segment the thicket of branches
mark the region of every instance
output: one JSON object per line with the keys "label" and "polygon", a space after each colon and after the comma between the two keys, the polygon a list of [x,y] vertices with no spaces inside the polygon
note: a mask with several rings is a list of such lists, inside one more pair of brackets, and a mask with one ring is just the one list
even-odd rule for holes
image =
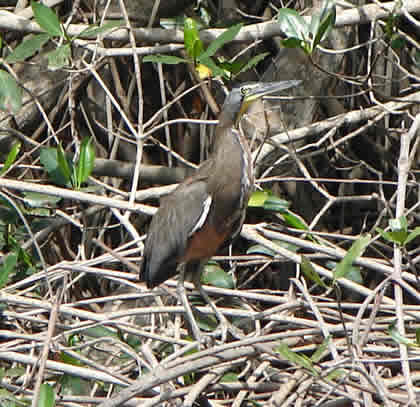
{"label": "thicket of branches", "polygon": [[[1,7],[0,16],[2,43],[0,154],[0,405],[5,406],[150,406],[154,405],[215,406],[413,406],[419,403],[420,358],[419,221],[419,166],[420,1],[363,2],[358,9],[337,0],[334,19],[327,12],[325,22],[305,33],[304,24],[325,9],[323,3],[290,2],[286,6],[307,17],[305,21],[291,13],[280,19],[282,1],[132,2],[126,0],[98,9],[95,2],[48,2],[54,13],[33,17],[36,8]],[[230,249],[220,253],[206,270],[206,290],[238,332],[222,342],[211,310],[187,282],[186,286],[202,327],[208,331],[208,341],[199,347],[191,337],[183,307],[177,301],[174,279],[151,291],[138,281],[137,272],[150,219],[160,201],[207,156],[217,114],[224,99],[224,85],[251,80],[273,80],[301,79],[300,86],[253,108],[241,123],[252,147],[258,192],[253,198],[241,236]],[[186,14],[199,33],[194,47],[184,39],[182,25],[172,29],[161,19]],[[225,28],[231,28],[232,37],[218,43]],[[55,12],[64,28],[58,28],[49,20]],[[217,48],[208,60],[209,43]],[[324,30],[318,39],[310,35]],[[107,28],[92,28],[94,22]]]}

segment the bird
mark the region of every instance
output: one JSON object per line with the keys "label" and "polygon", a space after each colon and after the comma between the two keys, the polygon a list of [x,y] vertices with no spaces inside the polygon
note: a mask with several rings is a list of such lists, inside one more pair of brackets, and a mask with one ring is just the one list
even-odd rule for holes
{"label": "bird", "polygon": [[254,189],[254,177],[251,153],[245,137],[239,125],[241,119],[251,103],[265,96],[297,85],[300,81],[290,80],[275,82],[247,82],[234,87],[227,96],[220,112],[212,146],[212,152],[208,159],[202,163],[194,174],[180,183],[174,191],[162,199],[158,210],[151,221],[144,245],[143,258],[140,268],[140,280],[146,283],[147,288],[152,289],[179,273],[177,292],[186,312],[195,339],[202,342],[202,336],[193,315],[185,293],[184,282],[186,265],[194,267],[194,284],[204,299],[216,314],[226,336],[228,321],[217,309],[201,286],[200,276],[205,264],[220,248],[225,247],[238,236],[244,223],[248,201]]}

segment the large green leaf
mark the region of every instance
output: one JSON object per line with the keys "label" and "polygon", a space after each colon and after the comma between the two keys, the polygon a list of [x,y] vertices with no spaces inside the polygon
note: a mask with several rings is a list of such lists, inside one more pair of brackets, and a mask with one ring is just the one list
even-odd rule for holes
{"label": "large green leaf", "polygon": [[371,238],[372,237],[368,234],[361,237],[354,242],[344,257],[337,266],[334,272],[334,280],[337,280],[341,278],[346,277],[347,274],[351,272],[352,268],[352,264],[358,257],[362,255],[369,243]]}
{"label": "large green leaf", "polygon": [[311,374],[315,376],[319,376],[318,372],[313,366],[313,362],[307,357],[303,353],[302,355],[292,351],[285,343],[281,343],[278,347],[274,348],[276,352],[293,364],[300,366],[308,370]]}
{"label": "large green leaf", "polygon": [[25,40],[14,49],[13,52],[6,57],[6,62],[11,63],[20,62],[32,56],[37,52],[41,50],[43,45],[50,39],[49,35],[45,33],[41,33],[33,36],[30,38]]}
{"label": "large green leaf", "polygon": [[67,374],[64,374],[60,379],[60,384],[61,388],[60,395],[75,396],[87,396],[91,390],[92,384],[89,380],[79,377]]}
{"label": "large green leaf", "polygon": [[[35,192],[25,191],[23,200],[26,205],[31,208],[55,208],[60,200],[62,199],[61,197]],[[32,210],[30,213],[32,214]]]}
{"label": "large green leaf", "polygon": [[254,56],[246,63],[242,66],[238,72],[231,72],[235,75],[245,72],[253,68],[261,61],[266,58],[266,56],[270,55],[270,53],[266,52]]}
{"label": "large green leaf", "polygon": [[184,22],[184,43],[186,51],[190,58],[196,61],[197,57],[203,52],[203,45],[199,36],[198,28],[197,27],[197,23],[191,18],[186,18]]}
{"label": "large green leaf", "polygon": [[309,29],[308,25],[302,16],[300,16],[298,12],[292,9],[284,8],[279,10],[277,18],[280,28],[283,32],[288,38],[295,38],[301,41],[307,41],[309,34]]}
{"label": "large green leaf", "polygon": [[405,241],[404,244],[407,244],[417,237],[420,236],[420,227],[418,226],[411,232],[410,232]]}
{"label": "large green leaf", "polygon": [[234,282],[232,276],[224,271],[224,270],[217,265],[213,264],[209,264],[205,266],[205,267],[201,277],[201,281],[203,284],[210,285],[221,288],[232,289],[234,288]]}
{"label": "large green leaf", "polygon": [[312,43],[312,50],[314,50],[319,43],[326,37],[333,27],[335,23],[336,17],[336,10],[334,2],[327,0],[323,3],[320,15],[312,18],[316,23],[316,24],[311,23],[311,32],[313,40]]}
{"label": "large green leaf", "polygon": [[115,28],[119,27],[124,25],[124,21],[120,20],[117,20],[113,21],[107,22],[100,26],[93,26],[89,27],[81,32],[81,33],[76,36],[79,38],[91,38]]}
{"label": "large green leaf", "polygon": [[33,11],[35,20],[43,30],[45,30],[50,36],[55,37],[57,36],[61,38],[64,34],[61,24],[55,12],[50,8],[40,3],[36,2],[31,2],[31,6]]}
{"label": "large green leaf", "polygon": [[[50,178],[55,184],[63,186],[67,186],[70,180],[70,172],[64,173],[60,167],[58,160],[57,149],[55,148],[43,148],[40,152],[40,161],[43,166],[47,172]],[[70,165],[70,163],[67,164]]]}
{"label": "large green leaf", "polygon": [[310,358],[313,363],[318,363],[324,355],[324,354],[328,347],[330,342],[331,337],[329,336],[325,338],[321,345],[318,346],[316,350],[312,355],[311,358]]}
{"label": "large green leaf", "polygon": [[88,178],[92,172],[95,164],[95,150],[92,142],[92,138],[85,137],[82,141],[80,149],[80,156],[76,166],[76,187],[79,189],[82,184],[87,181]]}
{"label": "large green leaf", "polygon": [[396,323],[396,321],[395,321],[389,325],[387,331],[390,336],[396,343],[405,345],[411,347],[418,347],[418,344],[414,342],[402,335],[400,333],[397,328]]}
{"label": "large green leaf", "polygon": [[15,161],[17,156],[19,153],[21,147],[21,143],[20,142],[16,142],[12,147],[1,170],[0,171],[0,176],[4,174],[11,166]]}
{"label": "large green leaf", "polygon": [[326,289],[328,289],[329,288],[326,283],[322,280],[308,259],[303,255],[301,257],[301,268],[306,278],[318,285]]}
{"label": "large green leaf", "polygon": [[0,110],[17,114],[21,108],[22,104],[22,90],[18,85],[14,77],[4,70],[0,70]]}
{"label": "large green leaf", "polygon": [[288,210],[287,212],[281,214],[282,217],[285,221],[287,225],[297,229],[305,230],[309,229],[307,225],[304,220],[294,213],[292,211]]}
{"label": "large green leaf", "polygon": [[282,199],[271,193],[271,191],[255,191],[251,196],[248,203],[248,207],[259,207],[269,211],[273,211],[282,213],[287,211],[290,205],[288,201]]}
{"label": "large green leaf", "polygon": [[64,176],[68,183],[71,179],[73,171],[72,170],[73,166],[71,162],[67,157],[65,152],[60,144],[57,149],[57,160],[58,166],[60,170]]}
{"label": "large green leaf", "polygon": [[400,230],[386,231],[378,227],[376,230],[386,241],[400,245],[403,245],[406,241],[408,237],[408,231],[402,229]]}
{"label": "large green leaf", "polygon": [[52,51],[47,54],[48,62],[48,67],[51,69],[59,69],[69,65],[71,54],[71,47],[69,42],[58,47]]}
{"label": "large green leaf", "polygon": [[45,383],[41,385],[38,403],[38,407],[54,407],[55,405],[55,395],[54,390],[49,384]]}
{"label": "large green leaf", "polygon": [[220,35],[214,40],[210,44],[206,50],[197,57],[198,62],[199,61],[203,60],[212,56],[223,46],[234,39],[242,27],[242,22],[231,27]]}
{"label": "large green leaf", "polygon": [[11,274],[14,272],[18,262],[18,254],[16,253],[11,253],[5,256],[4,262],[0,269],[0,289],[4,287],[7,283]]}

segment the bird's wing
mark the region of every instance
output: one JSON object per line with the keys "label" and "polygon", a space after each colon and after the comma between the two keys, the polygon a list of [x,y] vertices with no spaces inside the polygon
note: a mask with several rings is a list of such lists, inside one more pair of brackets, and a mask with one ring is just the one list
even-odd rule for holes
{"label": "bird's wing", "polygon": [[154,287],[172,277],[176,274],[179,259],[186,250],[189,237],[203,226],[209,212],[212,202],[211,197],[208,193],[205,180],[194,177],[182,183],[172,194],[162,200],[159,210],[153,217],[145,244],[143,263],[141,269],[140,278],[146,282],[149,288]]}

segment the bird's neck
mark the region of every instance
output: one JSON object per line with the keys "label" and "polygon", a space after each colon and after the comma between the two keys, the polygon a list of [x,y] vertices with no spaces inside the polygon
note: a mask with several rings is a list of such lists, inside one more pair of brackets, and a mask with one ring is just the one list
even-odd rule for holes
{"label": "bird's neck", "polygon": [[224,103],[226,104],[223,106],[218,118],[218,127],[230,127],[234,126],[237,127],[239,123],[239,113],[238,109],[236,109],[228,104]]}

